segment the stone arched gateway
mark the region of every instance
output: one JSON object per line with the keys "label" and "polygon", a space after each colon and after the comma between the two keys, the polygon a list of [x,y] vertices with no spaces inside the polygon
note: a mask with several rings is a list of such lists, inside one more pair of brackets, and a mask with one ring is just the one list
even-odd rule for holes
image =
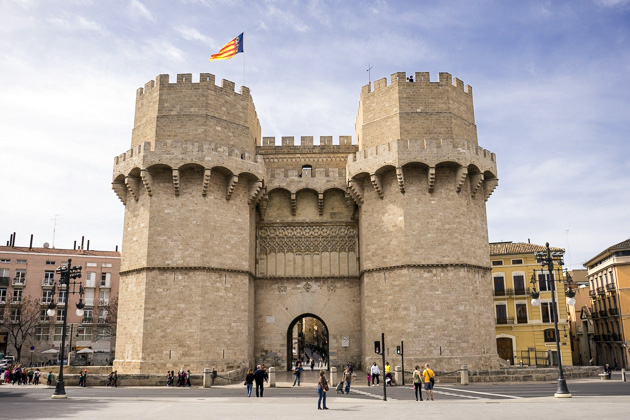
{"label": "stone arched gateway", "polygon": [[287,342],[288,330],[297,319],[306,316],[312,316],[322,321],[328,330],[328,347],[330,366],[335,366],[351,361],[356,364],[360,361],[361,354],[360,313],[360,305],[358,281],[353,279],[268,279],[256,282],[255,356],[256,364],[262,363],[268,366],[276,366],[280,369],[289,369],[289,346]]}
{"label": "stone arched gateway", "polygon": [[322,362],[322,366],[327,366],[329,347],[328,348],[329,336],[328,329],[324,321],[316,315],[312,314],[302,314],[292,321],[287,330],[287,370],[291,371],[295,366],[298,361],[303,363],[307,362],[308,358],[313,358],[313,363],[317,360]]}

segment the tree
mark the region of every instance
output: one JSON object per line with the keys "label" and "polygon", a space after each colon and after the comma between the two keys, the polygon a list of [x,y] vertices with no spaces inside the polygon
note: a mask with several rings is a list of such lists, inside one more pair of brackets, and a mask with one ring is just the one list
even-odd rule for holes
{"label": "tree", "polygon": [[0,325],[2,329],[7,331],[14,347],[16,351],[16,360],[20,360],[22,348],[27,339],[31,338],[34,334],[36,327],[43,323],[40,321],[41,311],[40,301],[27,296],[18,302],[13,302],[5,305],[4,312]]}
{"label": "tree", "polygon": [[99,313],[98,324],[98,339],[110,338],[112,342],[115,338],[116,332],[117,315],[118,303],[118,298],[117,296],[111,299],[110,299],[108,304],[104,306],[100,306],[99,309],[102,310],[104,309],[106,313],[103,318]]}

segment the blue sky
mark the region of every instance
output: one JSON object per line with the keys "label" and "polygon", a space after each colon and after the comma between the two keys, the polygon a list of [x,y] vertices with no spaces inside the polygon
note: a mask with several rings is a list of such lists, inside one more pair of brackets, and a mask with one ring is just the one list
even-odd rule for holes
{"label": "blue sky", "polygon": [[[609,246],[630,237],[630,88],[630,0],[516,1],[271,1],[183,0],[179,1],[1,0],[0,5],[0,141],[4,190],[0,221],[0,235],[3,244],[15,230],[18,245],[27,245],[32,232],[37,246],[53,241],[53,220],[57,214],[55,247],[70,247],[85,234],[93,249],[112,249],[121,243],[123,208],[110,187],[114,156],[129,149],[136,89],[159,74],[207,73],[250,87],[265,136],[353,135],[360,88],[368,82],[367,64],[372,65],[372,81],[398,71],[429,71],[434,81],[443,70],[473,86],[479,144],[497,154],[500,184],[487,204],[490,241],[528,241],[568,248],[567,263],[574,268]],[[208,56],[244,30],[246,53],[231,60],[208,63]]]}

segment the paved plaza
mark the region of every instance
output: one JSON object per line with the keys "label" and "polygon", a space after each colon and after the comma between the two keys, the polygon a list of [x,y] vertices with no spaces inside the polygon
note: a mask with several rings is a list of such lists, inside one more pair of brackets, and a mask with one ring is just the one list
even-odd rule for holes
{"label": "paved plaza", "polygon": [[337,394],[332,388],[329,394],[327,411],[317,411],[317,396],[314,384],[307,375],[299,389],[282,377],[275,388],[265,388],[265,398],[246,397],[244,386],[239,384],[210,388],[124,387],[115,388],[66,386],[68,400],[54,400],[50,398],[53,387],[5,385],[0,386],[0,419],[170,419],[175,418],[198,419],[216,418],[225,419],[295,419],[319,417],[334,419],[357,419],[393,417],[400,418],[423,418],[468,419],[472,418],[495,419],[523,419],[532,417],[561,419],[594,416],[610,419],[626,419],[630,410],[630,383],[621,381],[617,373],[610,382],[592,378],[571,381],[567,384],[574,397],[570,399],[557,399],[552,396],[557,385],[553,382],[541,382],[457,385],[437,383],[434,401],[415,402],[411,386],[388,387],[388,401],[382,401],[382,387],[369,387],[358,380],[350,395]]}

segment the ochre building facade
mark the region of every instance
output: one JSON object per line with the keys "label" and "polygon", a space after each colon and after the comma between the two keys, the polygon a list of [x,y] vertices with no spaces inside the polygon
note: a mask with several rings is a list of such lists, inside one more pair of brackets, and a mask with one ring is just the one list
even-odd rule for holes
{"label": "ochre building facade", "polygon": [[402,73],[392,73],[390,84],[383,78],[361,89],[354,144],[351,136],[321,137],[317,145],[311,136],[302,136],[298,145],[292,137],[264,138],[248,87],[236,92],[233,82],[224,80],[218,87],[212,74],[201,74],[198,82],[189,74],[180,74],[172,84],[166,74],[138,89],[131,150],[114,159],[113,189],[125,206],[123,249],[115,368],[125,373],[150,373],[187,366],[198,372],[211,367],[221,371],[246,368],[260,364],[286,369],[291,362],[291,325],[306,315],[322,320],[328,332],[329,366],[339,366],[350,361],[363,366],[379,359],[372,344],[386,333],[386,356],[396,358],[396,345],[403,341],[407,366],[428,362],[441,371],[455,370],[465,363],[472,369],[498,368],[485,203],[497,185],[496,155],[478,146],[471,87],[443,72],[437,81],[429,81],[429,74],[417,72],[413,83]]}

